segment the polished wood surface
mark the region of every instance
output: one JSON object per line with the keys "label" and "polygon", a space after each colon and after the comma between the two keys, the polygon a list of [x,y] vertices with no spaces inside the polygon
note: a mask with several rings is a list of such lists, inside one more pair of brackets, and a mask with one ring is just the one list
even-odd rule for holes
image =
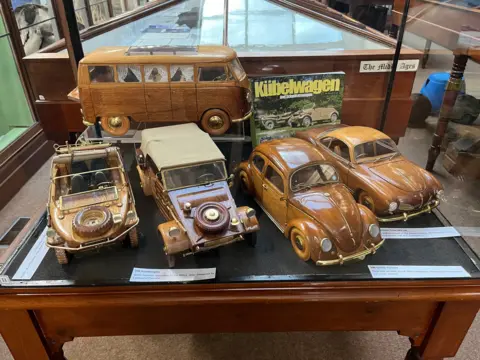
{"label": "polished wood surface", "polygon": [[[359,258],[374,252],[383,242],[379,230],[373,236],[370,231],[372,225],[378,227],[378,223],[373,213],[366,207],[357,203],[347,188],[339,182],[339,176],[334,172],[328,180],[325,174],[328,170],[313,170],[320,166],[325,166],[331,171],[335,171],[324,156],[312,145],[300,139],[291,138],[263,142],[255,148],[248,161],[242,162],[239,167],[238,178],[246,192],[254,196],[286,237],[291,240],[293,249],[302,260],[313,260],[318,265],[332,265]],[[318,179],[312,180],[316,175],[316,171],[323,171],[322,175],[318,174]],[[295,175],[300,178],[295,186]],[[331,245],[322,245],[326,240]],[[302,185],[309,186],[307,188],[301,189]]]}
{"label": "polished wood surface", "polygon": [[[351,126],[328,126],[297,132],[296,137],[303,139],[314,145],[328,161],[335,165],[341,175],[343,181],[358,200],[367,206],[380,217],[387,221],[391,216],[415,213],[427,206],[433,206],[434,201],[438,201],[437,194],[443,188],[439,181],[431,174],[410,161],[399,153],[397,149],[392,149],[392,153],[398,155],[379,156],[357,159],[358,155],[355,151],[355,146],[379,140],[391,140],[387,135],[375,129]],[[346,153],[342,154],[334,152],[333,143],[344,144]],[[390,203],[396,203],[398,208],[393,211],[388,209]],[[364,148],[364,154],[368,154]]]}

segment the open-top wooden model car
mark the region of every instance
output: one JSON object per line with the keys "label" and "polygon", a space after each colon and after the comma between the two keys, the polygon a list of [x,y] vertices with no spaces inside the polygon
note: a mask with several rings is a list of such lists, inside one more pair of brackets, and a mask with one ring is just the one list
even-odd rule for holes
{"label": "open-top wooden model car", "polygon": [[363,259],[366,255],[374,253],[383,243],[375,215],[363,205],[357,204],[345,185],[339,182],[339,177],[336,171],[315,148],[300,139],[291,138],[264,142],[256,147],[247,161],[241,163],[237,172],[241,185],[247,193],[252,194],[271,219],[290,241],[296,254],[304,261],[311,259],[318,265],[326,265],[341,264],[352,259]]}
{"label": "open-top wooden model car", "polygon": [[430,211],[438,205],[444,189],[435,177],[427,171],[421,168],[401,155],[393,140],[380,131],[368,127],[335,125],[328,125],[295,133],[297,138],[306,140],[315,146],[338,170],[343,181],[361,204],[365,205],[375,213],[380,221],[386,221],[406,220],[414,216]]}
{"label": "open-top wooden model car", "polygon": [[62,264],[67,264],[71,254],[104,246],[119,240],[127,242],[133,247],[138,247],[138,235],[136,226],[139,222],[135,207],[135,203],[130,184],[128,180],[118,148],[113,147],[109,144],[81,145],[56,147],[56,155],[52,158],[51,181],[47,210],[48,214],[47,245],[55,250],[58,262]]}
{"label": "open-top wooden model car", "polygon": [[153,195],[162,215],[168,221],[157,226],[164,242],[164,248],[170,267],[174,267],[176,254],[191,254],[211,249],[245,239],[252,245],[256,245],[256,232],[259,228],[254,209],[247,207],[237,208],[229,189],[225,165],[225,158],[208,134],[200,130],[194,123],[142,130],[141,148],[137,150],[138,170],[143,190],[146,196]]}

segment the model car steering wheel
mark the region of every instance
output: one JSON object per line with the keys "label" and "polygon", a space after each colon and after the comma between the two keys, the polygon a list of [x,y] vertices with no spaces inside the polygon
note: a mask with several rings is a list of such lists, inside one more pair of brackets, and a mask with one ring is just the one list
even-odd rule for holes
{"label": "model car steering wheel", "polygon": [[[197,178],[198,183],[199,182],[205,182],[212,181],[215,177],[216,176],[212,173],[206,173],[201,175]],[[209,176],[212,179],[210,180],[209,181]]]}

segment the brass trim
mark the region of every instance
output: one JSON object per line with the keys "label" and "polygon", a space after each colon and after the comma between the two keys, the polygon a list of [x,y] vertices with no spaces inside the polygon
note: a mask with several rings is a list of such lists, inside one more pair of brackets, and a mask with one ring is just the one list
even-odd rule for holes
{"label": "brass trim", "polygon": [[[119,198],[118,190],[116,186],[113,186],[109,187],[105,187],[107,188],[88,190],[88,191],[72,194],[64,195],[60,196],[58,202],[59,206],[57,208],[62,211],[68,211],[86,207],[91,206],[95,204],[99,204],[109,202],[113,202]],[[101,201],[94,202],[93,204],[87,205],[83,205],[75,206],[68,208],[69,207],[64,207],[63,201],[65,197],[69,197],[81,194],[85,194],[92,193],[98,191],[111,189],[112,188],[115,190],[114,195],[115,197],[112,199]]]}
{"label": "brass trim", "polygon": [[230,121],[233,123],[236,123],[241,122],[246,120],[252,115],[253,111],[251,110],[243,117],[238,119],[234,119]]}
{"label": "brass trim", "polygon": [[401,220],[406,221],[410,218],[417,216],[424,213],[430,212],[439,205],[440,201],[438,199],[433,202],[433,204],[428,204],[420,210],[413,212],[410,213],[404,212],[400,215],[395,215],[384,217],[377,217],[378,222],[390,222],[397,221]]}
{"label": "brass trim", "polygon": [[339,254],[339,258],[332,260],[328,260],[322,261],[320,260],[316,261],[316,265],[319,266],[326,266],[333,265],[342,264],[345,262],[365,257],[366,255],[373,254],[382,246],[385,240],[383,238],[382,241],[377,244],[369,249],[360,252],[355,254],[344,257],[340,255]]}

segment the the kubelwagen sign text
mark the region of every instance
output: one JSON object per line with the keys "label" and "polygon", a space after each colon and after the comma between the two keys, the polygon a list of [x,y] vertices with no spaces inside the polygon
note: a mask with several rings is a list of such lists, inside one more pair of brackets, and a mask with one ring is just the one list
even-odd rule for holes
{"label": "the kubelwagen sign text", "polygon": [[251,79],[251,84],[254,97],[254,116],[252,120],[252,140],[255,145],[261,142],[277,138],[291,137],[295,131],[328,123],[340,123],[344,86],[345,73],[341,72],[334,73],[326,73],[261,77]]}

